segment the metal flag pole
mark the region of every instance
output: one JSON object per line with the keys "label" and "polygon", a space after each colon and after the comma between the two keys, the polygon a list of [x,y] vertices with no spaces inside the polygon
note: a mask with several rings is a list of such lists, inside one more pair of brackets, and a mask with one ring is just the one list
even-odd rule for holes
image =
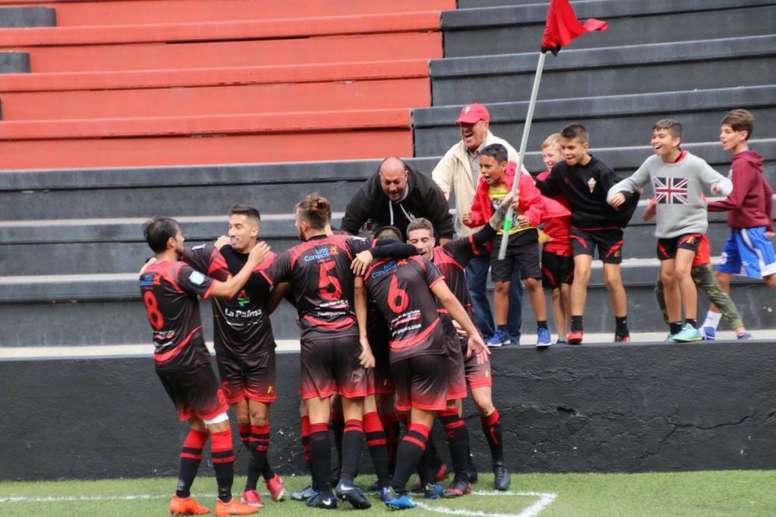
{"label": "metal flag pole", "polygon": [[[516,202],[519,194],[518,188],[520,175],[522,171],[526,149],[539,88],[540,84],[545,60],[546,52],[542,51],[540,53],[530,98],[520,146],[514,181],[512,187],[513,198]],[[514,213],[514,204],[509,207],[504,221],[502,238],[498,255],[498,260],[504,260],[508,242],[509,233],[512,227],[512,221]]]}

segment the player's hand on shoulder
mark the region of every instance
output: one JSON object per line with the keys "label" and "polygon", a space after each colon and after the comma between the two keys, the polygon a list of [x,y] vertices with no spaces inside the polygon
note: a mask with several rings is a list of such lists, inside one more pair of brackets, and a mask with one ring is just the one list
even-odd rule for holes
{"label": "player's hand on shoulder", "polygon": [[357,276],[362,276],[366,271],[366,270],[373,260],[373,256],[370,250],[365,250],[358,253],[355,257],[351,263],[351,269],[353,273]]}
{"label": "player's hand on shoulder", "polygon": [[269,245],[265,241],[261,241],[256,244],[251,250],[249,254],[248,260],[252,261],[256,265],[261,264],[271,249]]}
{"label": "player's hand on shoulder", "polygon": [[716,195],[720,195],[722,192],[722,188],[720,183],[715,183],[711,185],[710,190],[712,194]]}
{"label": "player's hand on shoulder", "polygon": [[230,239],[227,235],[222,235],[215,241],[214,246],[219,250],[223,247],[229,244],[230,244]]}

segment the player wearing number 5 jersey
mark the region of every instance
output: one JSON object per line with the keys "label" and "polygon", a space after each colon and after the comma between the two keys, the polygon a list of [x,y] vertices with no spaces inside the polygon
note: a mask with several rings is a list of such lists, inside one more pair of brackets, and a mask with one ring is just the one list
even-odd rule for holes
{"label": "player wearing number 5 jersey", "polygon": [[341,396],[345,423],[343,438],[341,477],[336,489],[338,495],[360,509],[371,506],[368,500],[353,483],[364,441],[363,421],[363,402],[368,390],[367,368],[375,365],[366,335],[366,297],[363,285],[356,285],[350,267],[353,256],[368,246],[365,240],[349,236],[331,235],[331,206],[328,200],[318,194],[310,194],[296,206],[295,224],[302,242],[280,255],[264,274],[272,285],[289,282],[301,326],[301,394],[304,399],[310,424],[309,442],[311,446],[313,487],[318,493],[307,501],[308,506],[327,509],[337,507],[329,479],[331,458],[329,430],[330,398],[335,392]]}
{"label": "player wearing number 5 jersey", "polygon": [[416,506],[405,490],[407,480],[416,467],[425,450],[435,412],[446,410],[448,391],[447,335],[437,310],[435,295],[449,313],[469,334],[469,354],[475,354],[484,362],[488,352],[477,330],[463,307],[444,282],[444,278],[429,260],[415,256],[405,259],[381,259],[373,263],[366,271],[364,281],[370,295],[388,323],[391,334],[389,345],[392,376],[396,390],[396,409],[410,412],[410,427],[399,445],[396,468],[392,482],[393,493],[385,502],[391,508],[410,508]]}
{"label": "player wearing number 5 jersey", "polygon": [[190,496],[190,489],[197,472],[207,438],[211,439],[211,458],[215,470],[218,487],[218,496],[215,512],[217,516],[255,514],[256,509],[232,499],[231,493],[234,458],[231,429],[227,413],[226,403],[211,366],[210,357],[205,345],[199,311],[198,297],[233,298],[246,283],[255,267],[262,262],[269,248],[265,243],[258,244],[250,251],[245,266],[232,278],[225,282],[214,280],[179,261],[183,252],[183,235],[177,222],[168,218],[158,218],[147,223],[144,229],[145,237],[156,258],[142,269],[139,281],[142,296],[153,332],[155,369],[165,389],[175,406],[180,419],[189,423],[190,430],[184,442],[180,460],[180,470],[176,492],[170,503],[169,512],[179,514],[204,514],[210,511]]}

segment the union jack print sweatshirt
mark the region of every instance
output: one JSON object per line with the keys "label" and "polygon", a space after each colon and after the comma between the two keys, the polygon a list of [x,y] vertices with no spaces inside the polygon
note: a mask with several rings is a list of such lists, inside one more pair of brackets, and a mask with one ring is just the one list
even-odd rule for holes
{"label": "union jack print sweatshirt", "polygon": [[732,181],[715,171],[705,160],[683,150],[678,160],[672,163],[666,163],[657,155],[650,155],[633,175],[617,183],[609,189],[607,199],[611,199],[615,193],[633,194],[651,181],[657,204],[655,237],[660,238],[671,238],[690,233],[705,234],[708,227],[707,202],[704,196],[704,188],[709,189],[713,185],[719,185],[721,195],[727,196],[732,190]]}

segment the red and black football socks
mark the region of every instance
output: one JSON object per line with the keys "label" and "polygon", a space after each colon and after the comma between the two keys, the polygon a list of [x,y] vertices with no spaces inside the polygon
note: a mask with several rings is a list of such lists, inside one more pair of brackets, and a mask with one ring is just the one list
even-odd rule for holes
{"label": "red and black football socks", "polygon": [[[267,463],[267,459],[270,437],[269,425],[259,426],[252,425],[251,430],[254,440],[254,448],[252,451],[252,456],[253,460],[256,464],[256,472],[257,470],[256,480],[258,477],[258,473],[261,473],[264,469]],[[255,488],[255,481],[254,483],[254,490]]]}
{"label": "red and black football socks", "polygon": [[207,432],[191,429],[184,441],[180,455],[180,459],[179,474],[176,489],[176,496],[186,498],[190,496],[190,489],[196,476],[202,457],[204,447],[207,441],[208,436]]}
{"label": "red and black football socks", "polygon": [[468,431],[462,418],[458,413],[457,408],[453,409],[448,409],[440,412],[440,419],[444,426],[446,433],[456,481],[468,481],[468,476],[467,471],[470,448]]}
{"label": "red and black football socks", "polygon": [[365,437],[363,423],[361,419],[349,419],[344,423],[340,475],[340,480],[352,483],[358,471],[359,461],[363,447]]}
{"label": "red and black football socks", "polygon": [[311,424],[308,416],[301,416],[301,441],[303,448],[304,459],[308,467],[308,471],[312,474],[311,456],[310,441],[310,428]]}
{"label": "red and black football socks", "polygon": [[211,441],[211,459],[215,472],[218,488],[218,498],[224,502],[230,502],[232,495],[231,493],[234,475],[234,463],[235,459],[232,441],[232,435],[231,428],[221,431],[210,433]]}
{"label": "red and black football socks", "polygon": [[249,454],[248,466],[246,478],[245,490],[256,490],[257,483],[260,473],[259,466],[255,457],[255,439],[252,433],[250,423],[240,424],[238,426],[238,430],[241,442]]}
{"label": "red and black football socks", "polygon": [[389,472],[393,472],[395,469],[396,457],[400,434],[400,422],[396,413],[392,411],[389,411],[381,414],[381,420],[386,439],[386,444],[389,466]]}
{"label": "red and black football socks", "polygon": [[331,475],[331,441],[329,433],[329,426],[325,423],[317,423],[315,424],[310,424],[310,441],[311,463],[311,470],[313,482],[313,488],[321,492],[331,491],[330,473]]}
{"label": "red and black football socks", "polygon": [[364,413],[364,430],[368,448],[373,464],[379,486],[387,486],[390,479],[389,465],[386,434],[379,416],[377,412]]}
{"label": "red and black football socks", "polygon": [[427,443],[430,430],[427,426],[416,423],[410,425],[409,429],[400,442],[398,448],[396,469],[392,479],[392,488],[398,493],[406,493],[406,484],[411,474],[415,471],[426,448]]}
{"label": "red and black football socks", "polygon": [[481,417],[482,429],[488,443],[491,453],[492,461],[494,465],[503,464],[504,459],[502,433],[500,413],[496,408],[490,415]]}

